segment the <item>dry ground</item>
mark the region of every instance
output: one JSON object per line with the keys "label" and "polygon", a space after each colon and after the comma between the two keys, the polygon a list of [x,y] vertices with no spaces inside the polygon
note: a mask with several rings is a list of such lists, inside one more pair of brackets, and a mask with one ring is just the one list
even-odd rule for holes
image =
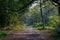
{"label": "dry ground", "polygon": [[49,30],[37,30],[32,28],[28,28],[28,29],[16,31],[9,31],[11,34],[8,36],[2,39],[0,39],[1,40],[53,40],[53,39],[50,35],[51,31]]}

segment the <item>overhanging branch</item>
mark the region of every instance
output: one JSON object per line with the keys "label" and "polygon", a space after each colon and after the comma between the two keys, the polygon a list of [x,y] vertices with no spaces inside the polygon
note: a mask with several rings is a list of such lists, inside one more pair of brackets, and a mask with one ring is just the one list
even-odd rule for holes
{"label": "overhanging branch", "polygon": [[31,0],[29,3],[21,8],[20,8],[16,11],[19,13],[23,11],[25,9],[31,4],[35,1],[33,0]]}

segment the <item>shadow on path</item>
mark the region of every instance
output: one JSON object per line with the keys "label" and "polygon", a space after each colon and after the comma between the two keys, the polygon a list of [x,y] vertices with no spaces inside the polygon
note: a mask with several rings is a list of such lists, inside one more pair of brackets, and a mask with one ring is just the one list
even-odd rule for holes
{"label": "shadow on path", "polygon": [[13,32],[8,36],[2,39],[3,40],[53,40],[50,36],[49,32],[50,33],[52,32],[48,30],[40,30],[32,29],[28,28],[31,30],[26,29],[28,30],[19,31],[15,32]]}
{"label": "shadow on path", "polygon": [[4,40],[45,40],[41,38],[40,35],[41,34],[26,34],[18,37],[14,37],[12,36],[5,39],[1,39]]}
{"label": "shadow on path", "polygon": [[10,39],[13,40],[44,40],[40,38],[40,34],[28,34],[17,38]]}

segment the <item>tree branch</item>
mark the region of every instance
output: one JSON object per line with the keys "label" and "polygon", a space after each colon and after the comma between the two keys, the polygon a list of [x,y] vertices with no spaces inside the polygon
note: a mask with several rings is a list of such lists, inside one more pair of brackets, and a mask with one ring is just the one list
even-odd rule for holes
{"label": "tree branch", "polygon": [[33,0],[31,0],[29,3],[21,8],[20,8],[16,11],[19,12],[19,13],[23,11],[25,9],[31,4],[35,1]]}

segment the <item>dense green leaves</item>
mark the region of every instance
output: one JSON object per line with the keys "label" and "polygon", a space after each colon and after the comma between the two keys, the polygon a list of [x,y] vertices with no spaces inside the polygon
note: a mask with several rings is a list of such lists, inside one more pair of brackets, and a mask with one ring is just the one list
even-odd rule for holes
{"label": "dense green leaves", "polygon": [[[59,21],[58,21],[58,16],[57,16],[57,7],[54,6],[54,5],[52,5],[52,3],[50,1],[46,1],[41,3],[42,6],[40,7],[40,3],[37,3],[36,6],[34,6],[33,8],[29,10],[29,12],[28,11],[27,5],[28,7],[31,7],[31,6],[29,6],[29,3],[30,1],[29,0],[0,0],[0,25],[2,27],[8,26],[8,27],[10,26],[12,27],[24,23],[25,24],[26,22],[25,21],[26,21],[26,17],[28,15],[28,13],[30,13],[31,14],[31,20],[28,21],[32,22],[32,25],[34,25],[34,27],[37,27],[38,28],[42,27],[43,25],[42,24],[43,24],[42,19],[43,19],[44,22],[44,26],[56,26]],[[42,13],[41,13],[41,9],[42,9]],[[43,14],[42,16],[40,15]],[[20,21],[22,22],[20,23]],[[30,4],[30,5],[32,5]],[[21,11],[23,11],[21,12]],[[42,17],[43,16],[43,18]],[[22,20],[22,21],[21,21]]]}
{"label": "dense green leaves", "polygon": [[15,25],[16,24],[19,22],[19,15],[21,14],[18,14],[18,10],[20,10],[21,9],[22,10],[21,8],[28,4],[29,2],[29,0],[0,0],[0,20],[1,18],[0,22],[0,26],[7,26],[13,24]]}

